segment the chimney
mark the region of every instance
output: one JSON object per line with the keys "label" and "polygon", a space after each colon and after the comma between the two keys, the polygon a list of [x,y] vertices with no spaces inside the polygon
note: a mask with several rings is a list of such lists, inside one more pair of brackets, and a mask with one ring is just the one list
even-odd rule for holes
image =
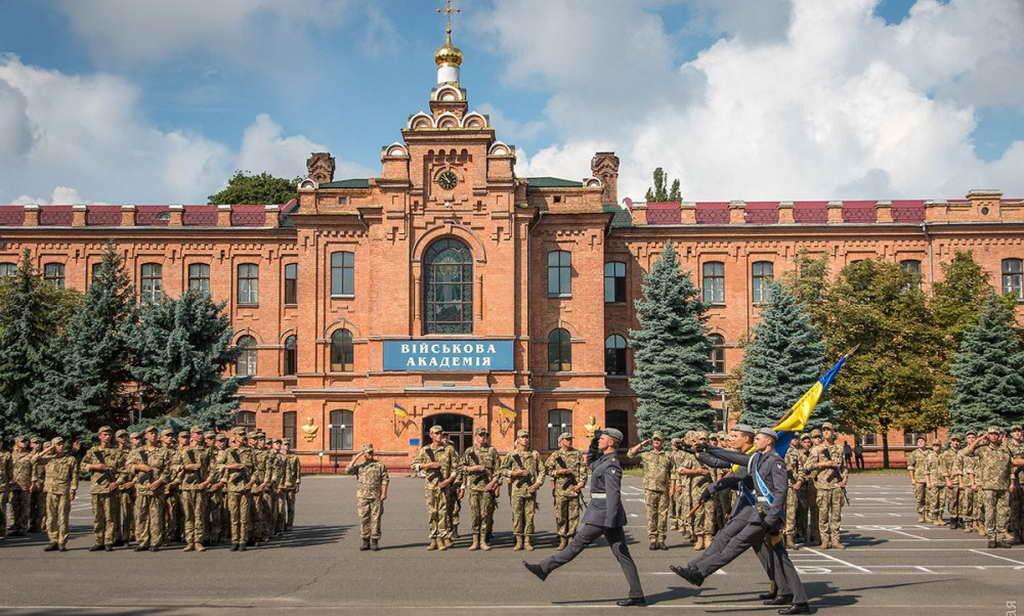
{"label": "chimney", "polygon": [[325,183],[333,181],[335,169],[335,158],[328,152],[314,152],[307,160],[307,176],[319,184]]}
{"label": "chimney", "polygon": [[603,185],[604,189],[602,196],[602,202],[607,203],[618,204],[617,193],[617,187],[619,164],[619,158],[612,152],[597,152],[592,159],[591,166],[591,170],[593,177],[600,179]]}

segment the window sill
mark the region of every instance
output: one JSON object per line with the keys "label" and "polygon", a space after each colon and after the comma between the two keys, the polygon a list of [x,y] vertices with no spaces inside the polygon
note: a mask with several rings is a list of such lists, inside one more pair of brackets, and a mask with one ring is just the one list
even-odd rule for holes
{"label": "window sill", "polygon": [[253,308],[258,308],[260,304],[244,304],[240,303],[236,305],[236,307],[241,309],[242,308],[248,309]]}
{"label": "window sill", "polygon": [[605,373],[606,378],[621,379],[628,379],[629,375],[625,373]]}
{"label": "window sill", "polygon": [[284,309],[285,308],[297,308],[297,303],[287,303],[283,304]]}
{"label": "window sill", "polygon": [[356,295],[352,294],[331,294],[330,297],[332,299],[354,299]]}
{"label": "window sill", "polygon": [[621,301],[616,301],[608,302],[610,301],[605,301],[605,305],[610,306],[623,306],[627,305],[627,304],[626,300],[619,300]]}
{"label": "window sill", "polygon": [[552,299],[570,299],[572,298],[572,294],[548,294],[547,298]]}

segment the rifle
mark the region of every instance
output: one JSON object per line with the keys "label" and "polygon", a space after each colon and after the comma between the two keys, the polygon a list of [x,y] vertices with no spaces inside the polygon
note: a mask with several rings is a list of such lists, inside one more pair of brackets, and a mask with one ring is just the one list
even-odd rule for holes
{"label": "rifle", "polygon": [[[842,481],[842,475],[838,467],[831,467],[831,474],[829,480],[834,479],[838,481]],[[831,462],[832,460],[830,449],[826,445],[822,451],[822,455]],[[850,505],[850,499],[849,499],[846,486],[841,488],[845,504]]]}
{"label": "rifle", "polygon": [[[565,482],[562,486],[563,490],[568,490],[577,484],[575,473],[571,473],[565,480]],[[556,452],[555,457],[556,461],[563,470],[569,470],[562,457]],[[575,495],[581,507],[585,508],[586,505],[583,499],[582,492],[578,490]]]}

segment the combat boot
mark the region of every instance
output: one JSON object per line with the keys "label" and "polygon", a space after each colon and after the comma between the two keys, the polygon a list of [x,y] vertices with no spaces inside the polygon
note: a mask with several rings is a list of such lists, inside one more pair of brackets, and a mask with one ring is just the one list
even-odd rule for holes
{"label": "combat boot", "polygon": [[470,551],[474,551],[479,550],[479,534],[474,534],[472,538],[471,544],[468,549]]}
{"label": "combat boot", "polygon": [[703,548],[706,549],[710,548],[713,540],[713,536],[710,534],[706,534],[705,533],[704,538]]}
{"label": "combat boot", "polygon": [[704,540],[703,536],[699,536],[696,541],[696,542],[693,547],[694,551],[699,551],[704,550]]}
{"label": "combat boot", "polygon": [[437,544],[437,549],[440,551],[445,551],[449,548],[450,544],[450,540],[443,538],[439,538]]}
{"label": "combat boot", "polygon": [[794,540],[792,534],[787,533],[785,536],[785,547],[790,550],[794,550],[798,549]]}
{"label": "combat boot", "polygon": [[565,549],[568,543],[568,539],[565,537],[560,537],[559,543],[557,549],[560,551]]}
{"label": "combat boot", "polygon": [[526,536],[524,540],[524,548],[529,551],[534,551],[535,549],[531,542],[531,538],[530,536]]}
{"label": "combat boot", "polygon": [[833,537],[830,542],[832,549],[840,550],[844,550],[846,548],[839,539],[838,537]]}
{"label": "combat boot", "polygon": [[185,545],[185,547],[181,550],[184,552],[189,552],[194,551],[194,546],[190,543]]}
{"label": "combat boot", "polygon": [[201,543],[195,543],[194,545],[195,551],[200,552],[205,552],[207,548]]}
{"label": "combat boot", "polygon": [[47,552],[56,551],[59,549],[59,545],[55,542],[52,542],[47,545],[47,547],[43,550]]}
{"label": "combat boot", "polygon": [[481,533],[479,540],[480,550],[487,551],[491,550],[491,546],[487,543],[487,536],[485,533]]}
{"label": "combat boot", "polygon": [[817,546],[817,548],[822,550],[826,550],[830,548],[830,543],[828,539],[824,538],[821,543]]}
{"label": "combat boot", "polygon": [[87,550],[90,552],[104,551],[104,544],[96,544]]}
{"label": "combat boot", "polygon": [[371,550],[374,551],[379,551],[380,549],[379,544],[379,540],[377,539],[371,539]]}
{"label": "combat boot", "polygon": [[369,538],[363,538],[362,541],[360,548],[359,547],[360,551],[368,551],[370,548],[370,542]]}
{"label": "combat boot", "polygon": [[438,548],[438,543],[437,539],[431,539],[430,543],[427,549],[428,551],[437,550]]}
{"label": "combat boot", "polygon": [[515,545],[513,549],[513,551],[521,551],[523,548],[523,538],[520,536],[516,536]]}

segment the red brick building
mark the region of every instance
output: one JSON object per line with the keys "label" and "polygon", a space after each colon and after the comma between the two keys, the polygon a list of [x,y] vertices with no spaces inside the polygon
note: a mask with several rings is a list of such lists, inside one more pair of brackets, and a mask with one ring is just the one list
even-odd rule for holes
{"label": "red brick building", "polygon": [[971,191],[965,199],[888,201],[618,203],[618,158],[608,151],[594,154],[588,177],[578,180],[514,175],[515,148],[500,141],[485,115],[472,112],[458,78],[462,55],[449,41],[435,53],[439,77],[425,110],[408,118],[398,141],[381,149],[381,176],[367,179],[334,179],[334,159],[327,153],[313,153],[297,200],[281,205],[98,205],[0,206],[0,275],[10,270],[24,248],[53,283],[85,289],[108,239],[118,246],[141,294],[179,294],[194,285],[226,303],[243,353],[236,370],[253,375],[237,420],[293,439],[307,466],[330,469],[368,441],[395,466],[405,466],[429,426],[441,422],[462,446],[473,427],[488,426],[499,449],[509,449],[515,429],[529,428],[536,449],[553,448],[553,437],[567,428],[582,438],[587,423],[618,427],[635,439],[628,330],[636,326],[632,304],[640,292],[642,275],[671,241],[712,306],[709,324],[716,337],[714,385],[722,387],[725,372],[741,359],[738,342],[755,324],[764,282],[787,272],[799,251],[827,255],[836,270],[857,259],[882,258],[919,270],[925,288],[941,277],[941,266],[957,250],[971,250],[998,285],[1021,296],[1021,260],[1024,256],[1024,200],[1005,199],[998,191]]}

